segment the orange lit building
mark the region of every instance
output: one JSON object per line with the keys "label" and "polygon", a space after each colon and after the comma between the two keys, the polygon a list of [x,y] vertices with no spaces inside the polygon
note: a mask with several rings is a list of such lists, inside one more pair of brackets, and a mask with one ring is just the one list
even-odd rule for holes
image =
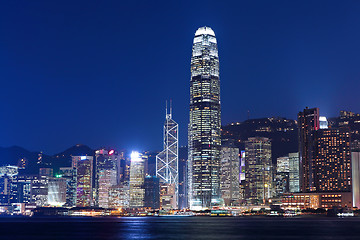
{"label": "orange lit building", "polygon": [[343,207],[352,207],[352,192],[324,192],[322,193],[297,193],[284,195],[282,199],[282,208],[287,209],[310,209],[308,208],[314,209],[321,208],[330,209],[336,207],[342,208]]}

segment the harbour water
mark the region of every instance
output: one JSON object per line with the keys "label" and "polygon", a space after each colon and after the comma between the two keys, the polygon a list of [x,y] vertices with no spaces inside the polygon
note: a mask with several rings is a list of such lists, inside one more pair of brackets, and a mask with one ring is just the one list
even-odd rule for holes
{"label": "harbour water", "polygon": [[55,239],[74,239],[78,240],[87,239],[203,239],[209,240],[214,239],[316,239],[360,239],[360,218],[283,218],[259,217],[133,217],[111,218],[33,218],[28,218],[2,217],[0,220],[0,240],[9,239],[13,240],[22,239],[30,240],[35,239],[42,239],[46,240]]}

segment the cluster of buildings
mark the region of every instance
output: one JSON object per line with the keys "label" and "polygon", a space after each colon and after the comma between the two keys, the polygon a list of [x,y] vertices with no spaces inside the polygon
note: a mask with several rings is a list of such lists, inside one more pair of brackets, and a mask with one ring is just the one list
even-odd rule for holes
{"label": "cluster of buildings", "polygon": [[[189,209],[195,211],[224,208],[233,208],[245,206],[259,206],[280,205],[283,209],[332,208],[360,207],[360,141],[351,138],[358,133],[351,126],[359,121],[359,116],[350,112],[342,112],[344,119],[335,124],[320,116],[318,108],[306,108],[298,114],[297,126],[298,130],[298,151],[288,152],[274,161],[272,151],[272,139],[262,135],[269,128],[261,128],[255,135],[245,139],[243,150],[231,139],[224,137],[221,128],[220,84],[219,75],[219,59],[215,32],[209,27],[201,27],[196,31],[193,43],[191,62],[190,101],[190,119],[188,127],[188,149],[186,157],[179,157],[178,132],[178,125],[172,118],[172,109],[166,109],[166,118],[163,131],[163,150],[154,156],[145,153],[133,152],[127,154],[110,149],[100,149],[95,151],[93,155],[72,156],[71,166],[61,167],[55,172],[52,168],[40,168],[37,175],[20,174],[24,165],[0,167],[0,211],[15,214],[29,214],[36,208],[48,206],[74,208],[81,212],[85,209],[117,209],[121,211],[168,211],[176,209]],[[150,158],[155,158],[154,171],[150,170]],[[286,132],[295,129],[288,127],[278,130]],[[285,139],[284,144],[289,140]]]}

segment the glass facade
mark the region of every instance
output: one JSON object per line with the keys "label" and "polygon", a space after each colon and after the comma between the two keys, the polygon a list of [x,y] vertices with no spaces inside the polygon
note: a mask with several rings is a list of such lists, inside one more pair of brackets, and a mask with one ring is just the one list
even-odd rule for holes
{"label": "glass facade", "polygon": [[273,196],[273,176],[271,156],[271,142],[268,138],[258,137],[250,138],[245,142],[246,160],[245,164],[246,170],[246,179],[245,196],[250,204],[263,204],[267,203],[268,199]]}
{"label": "glass facade", "polygon": [[175,209],[178,205],[178,188],[179,184],[178,165],[178,125],[172,118],[172,110],[170,106],[170,114],[166,108],[166,120],[164,126],[164,140],[163,142],[164,150],[157,154],[156,159],[156,175],[160,180],[160,184],[173,184],[175,187],[175,191],[172,197],[175,203]]}
{"label": "glass facade", "polygon": [[220,88],[219,71],[219,63],[217,41],[213,30],[208,27],[201,27],[196,31],[193,43],[191,63],[190,102],[189,144],[189,160],[190,164],[189,173],[189,200],[191,209],[205,209],[219,204],[220,200],[220,180],[219,176],[220,168],[221,130]]}

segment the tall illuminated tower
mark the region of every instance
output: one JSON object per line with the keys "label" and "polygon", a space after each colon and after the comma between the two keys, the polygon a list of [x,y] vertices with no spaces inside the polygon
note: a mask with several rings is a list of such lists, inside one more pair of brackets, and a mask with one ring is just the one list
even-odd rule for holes
{"label": "tall illuminated tower", "polygon": [[220,180],[219,176],[220,168],[221,130],[220,86],[219,73],[219,63],[217,43],[214,31],[208,27],[201,27],[196,31],[193,43],[191,63],[190,104],[189,141],[189,201],[191,209],[205,209],[220,204]]}
{"label": "tall illuminated tower", "polygon": [[145,175],[144,173],[145,161],[147,160],[147,156],[134,151],[131,154],[130,176],[130,180],[129,189],[130,200],[129,203],[131,208],[140,208],[144,207],[144,196],[145,198],[144,179]]}
{"label": "tall illuminated tower", "polygon": [[159,153],[156,157],[156,176],[160,178],[160,183],[170,185],[175,189],[175,193],[172,197],[172,203],[173,201],[172,207],[177,209],[178,205],[178,190],[179,186],[178,167],[178,125],[172,118],[172,109],[170,105],[170,109],[169,114],[166,106],[166,118],[164,126],[164,140],[163,144],[165,149]]}

